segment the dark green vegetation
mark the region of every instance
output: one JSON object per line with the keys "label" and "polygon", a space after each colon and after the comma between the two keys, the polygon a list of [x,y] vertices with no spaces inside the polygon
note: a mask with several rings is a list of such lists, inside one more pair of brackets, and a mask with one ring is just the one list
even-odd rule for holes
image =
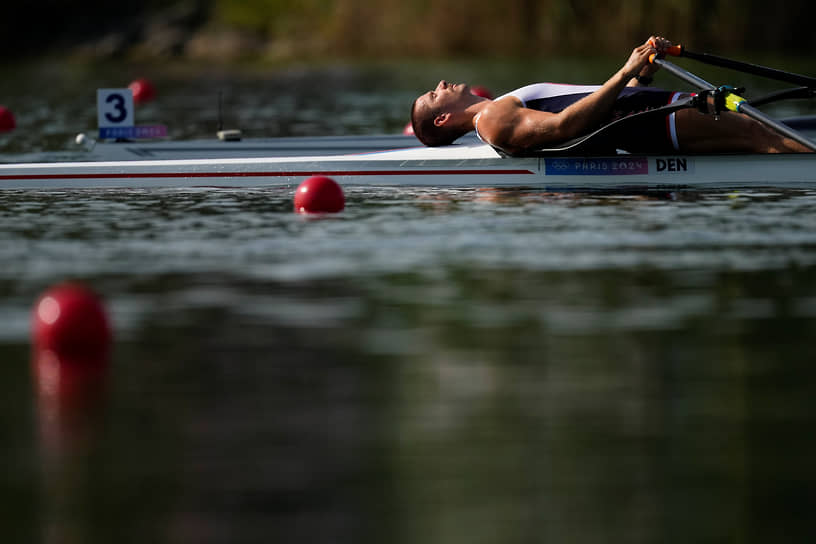
{"label": "dark green vegetation", "polygon": [[87,0],[81,10],[71,3],[46,0],[5,5],[0,32],[0,45],[6,59],[65,50],[82,57],[183,57],[230,60],[238,58],[292,58],[336,56],[443,56],[448,55],[541,56],[550,53],[586,55],[604,49],[618,54],[655,32],[695,46],[725,52],[807,53],[815,48],[809,20],[812,1],[792,0],[781,9],[769,9],[767,3],[756,0],[691,0],[683,2],[629,0],[613,3],[590,0],[473,0],[465,4],[452,0],[381,0],[375,3],[362,0],[185,0],[112,3],[99,0]]}

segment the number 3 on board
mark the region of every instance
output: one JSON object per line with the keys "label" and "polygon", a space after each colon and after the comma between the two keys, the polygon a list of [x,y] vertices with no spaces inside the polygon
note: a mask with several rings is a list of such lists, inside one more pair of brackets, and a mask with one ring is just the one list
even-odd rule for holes
{"label": "number 3 on board", "polygon": [[133,97],[131,89],[126,88],[124,89],[97,89],[97,98],[98,124],[99,128],[116,127],[130,127],[134,126],[134,114]]}

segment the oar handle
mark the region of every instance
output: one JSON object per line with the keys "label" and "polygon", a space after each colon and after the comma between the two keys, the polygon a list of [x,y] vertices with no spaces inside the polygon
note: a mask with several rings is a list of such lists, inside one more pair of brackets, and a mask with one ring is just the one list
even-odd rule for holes
{"label": "oar handle", "polygon": [[683,56],[684,50],[683,46],[679,44],[670,47],[665,50],[666,55],[677,56]]}
{"label": "oar handle", "polygon": [[[682,45],[678,44],[666,48],[661,55],[682,56],[684,50]],[[657,45],[654,39],[650,39],[649,43],[652,47],[657,48]],[[650,58],[650,62],[653,62],[653,60],[656,55],[652,55]]]}
{"label": "oar handle", "polygon": [[[683,56],[683,51],[682,46],[678,45],[676,46],[672,46],[665,50],[665,54],[675,56]],[[661,58],[665,55],[652,54],[649,58],[649,63],[654,63],[656,58]]]}

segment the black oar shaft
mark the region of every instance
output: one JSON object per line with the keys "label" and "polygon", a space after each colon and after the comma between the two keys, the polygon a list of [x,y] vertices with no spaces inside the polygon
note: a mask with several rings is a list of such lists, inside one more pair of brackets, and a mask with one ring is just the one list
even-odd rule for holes
{"label": "black oar shaft", "polygon": [[797,87],[795,88],[785,89],[773,92],[767,95],[757,98],[753,98],[749,101],[752,106],[757,107],[785,99],[791,99],[795,98],[804,99],[808,99],[816,97],[816,89],[812,89],[807,87]]}
{"label": "black oar shaft", "polygon": [[[810,149],[816,152],[816,143],[808,139],[798,132],[768,116],[745,102],[741,102],[736,108],[737,111],[750,117],[774,130],[778,133],[793,140]],[[717,88],[713,85],[693,74],[669,62],[662,59],[654,58],[653,62],[682,80],[696,87],[700,90],[716,90]]]}
{"label": "black oar shaft", "polygon": [[697,53],[681,48],[681,56],[689,58],[712,65],[736,70],[780,81],[782,81],[813,88],[816,87],[816,78],[745,62],[739,61],[705,53]]}

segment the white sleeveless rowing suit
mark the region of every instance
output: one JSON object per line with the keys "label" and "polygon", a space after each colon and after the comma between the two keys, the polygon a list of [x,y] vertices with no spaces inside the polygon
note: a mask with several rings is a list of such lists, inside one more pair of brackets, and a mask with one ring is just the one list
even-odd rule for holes
{"label": "white sleeveless rowing suit", "polygon": [[[511,96],[520,100],[523,107],[546,112],[557,113],[588,95],[600,89],[600,85],[575,85],[551,83],[537,83],[522,87],[498,97],[495,101]],[[641,111],[672,103],[678,99],[682,94],[652,87],[625,87],[620,94],[609,120],[613,120]],[[675,150],[679,150],[675,122],[675,113],[666,116],[666,136]],[[484,142],[478,130],[478,114],[475,121],[476,135]]]}

